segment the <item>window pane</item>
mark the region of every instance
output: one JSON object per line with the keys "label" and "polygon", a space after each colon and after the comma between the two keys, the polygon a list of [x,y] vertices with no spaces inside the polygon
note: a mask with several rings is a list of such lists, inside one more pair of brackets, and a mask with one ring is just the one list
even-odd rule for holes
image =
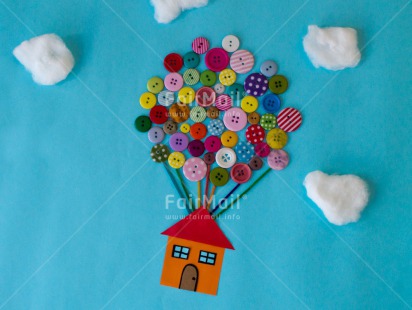
{"label": "window pane", "polygon": [[188,255],[187,257],[187,254],[181,254],[180,258],[181,257],[183,259],[187,259]]}
{"label": "window pane", "polygon": [[200,262],[202,262],[206,263],[206,258],[201,256],[199,259]]}
{"label": "window pane", "polygon": [[189,252],[189,248],[185,247],[182,248],[182,253],[188,253]]}
{"label": "window pane", "polygon": [[207,263],[212,264],[214,264],[215,260],[213,259],[207,259]]}
{"label": "window pane", "polygon": [[175,251],[181,251],[181,247],[180,246],[176,246],[174,247]]}
{"label": "window pane", "polygon": [[208,257],[209,255],[209,258],[215,258],[215,253],[209,253]]}

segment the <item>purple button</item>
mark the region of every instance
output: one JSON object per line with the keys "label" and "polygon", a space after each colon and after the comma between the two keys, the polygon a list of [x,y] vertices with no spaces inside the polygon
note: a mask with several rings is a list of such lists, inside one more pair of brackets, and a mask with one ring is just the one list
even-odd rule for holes
{"label": "purple button", "polygon": [[229,63],[229,57],[227,53],[224,49],[220,48],[212,48],[212,49],[208,51],[205,57],[205,61],[207,68],[211,70],[212,71],[217,72],[221,71],[227,67]]}
{"label": "purple button", "polygon": [[221,139],[216,136],[211,136],[207,137],[204,144],[207,151],[210,152],[216,152],[220,149],[221,145]]}
{"label": "purple button", "polygon": [[245,79],[244,86],[246,93],[253,96],[257,96],[255,97],[261,96],[267,91],[268,87],[268,81],[266,77],[263,74],[259,73],[252,73]]}
{"label": "purple button", "polygon": [[272,150],[269,155],[267,159],[268,159],[268,164],[272,169],[277,170],[282,170],[288,166],[289,162],[289,157],[288,153],[283,150]]}
{"label": "purple button", "polygon": [[198,140],[194,140],[189,143],[187,148],[188,148],[189,153],[194,157],[198,157],[202,155],[204,153],[205,149],[205,147],[202,141]]}
{"label": "purple button", "polygon": [[148,137],[149,141],[156,144],[162,142],[165,136],[165,134],[162,128],[158,127],[152,127],[148,132]]}
{"label": "purple button", "polygon": [[189,141],[189,139],[186,134],[182,133],[175,133],[170,137],[169,142],[170,147],[175,151],[176,151],[180,152],[185,150],[187,148]]}
{"label": "purple button", "polygon": [[209,152],[204,155],[204,160],[207,165],[212,165],[215,161],[215,154],[211,152]]}

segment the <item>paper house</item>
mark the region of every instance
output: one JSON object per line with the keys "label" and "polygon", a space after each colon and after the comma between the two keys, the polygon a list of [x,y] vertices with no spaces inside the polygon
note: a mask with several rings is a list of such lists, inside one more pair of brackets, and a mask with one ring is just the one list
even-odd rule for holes
{"label": "paper house", "polygon": [[217,294],[219,279],[224,256],[225,249],[234,249],[232,245],[206,209],[201,207],[162,233],[168,237],[163,269],[160,284],[182,289],[215,295]]}

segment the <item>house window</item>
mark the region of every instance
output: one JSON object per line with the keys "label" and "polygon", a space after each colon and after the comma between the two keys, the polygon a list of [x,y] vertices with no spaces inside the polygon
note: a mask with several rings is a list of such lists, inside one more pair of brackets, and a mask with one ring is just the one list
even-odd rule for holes
{"label": "house window", "polygon": [[205,251],[200,251],[199,262],[202,263],[212,265],[216,264],[215,263],[216,257],[216,253],[209,252]]}
{"label": "house window", "polygon": [[172,256],[176,258],[187,259],[188,259],[190,249],[187,247],[176,245],[175,244],[173,248],[173,252]]}

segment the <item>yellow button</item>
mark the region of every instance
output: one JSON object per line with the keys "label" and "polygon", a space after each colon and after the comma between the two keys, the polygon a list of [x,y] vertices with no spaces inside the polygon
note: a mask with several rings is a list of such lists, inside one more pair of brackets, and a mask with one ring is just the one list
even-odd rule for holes
{"label": "yellow button", "polygon": [[226,86],[228,86],[233,85],[236,81],[236,74],[233,70],[229,69],[224,69],[224,70],[220,72],[219,77],[220,83]]}
{"label": "yellow button", "polygon": [[195,92],[192,88],[188,87],[183,87],[178,93],[178,98],[180,102],[187,104],[189,104],[193,102],[195,98]]}
{"label": "yellow button", "polygon": [[162,79],[158,77],[153,77],[148,81],[147,86],[148,91],[152,92],[152,93],[156,94],[160,93],[163,89],[164,87],[164,83]]}
{"label": "yellow button", "polygon": [[171,167],[177,169],[181,168],[184,165],[185,161],[185,157],[183,153],[179,152],[174,152],[170,154],[168,158],[168,162]]}
{"label": "yellow button", "polygon": [[237,144],[238,140],[238,136],[235,132],[231,131],[225,131],[221,136],[221,142],[223,146],[232,148]]}
{"label": "yellow button", "polygon": [[183,123],[180,127],[181,132],[184,133],[188,133],[190,130],[190,125],[186,123]]}
{"label": "yellow button", "polygon": [[150,109],[156,105],[157,100],[155,95],[149,92],[144,92],[140,97],[140,105],[145,109]]}
{"label": "yellow button", "polygon": [[287,144],[288,138],[286,133],[282,130],[278,128],[274,128],[267,133],[266,139],[267,143],[271,148],[276,149],[281,149]]}
{"label": "yellow button", "polygon": [[241,103],[241,107],[246,113],[250,113],[253,112],[257,110],[259,104],[257,99],[255,97],[251,96],[246,96],[242,99]]}

